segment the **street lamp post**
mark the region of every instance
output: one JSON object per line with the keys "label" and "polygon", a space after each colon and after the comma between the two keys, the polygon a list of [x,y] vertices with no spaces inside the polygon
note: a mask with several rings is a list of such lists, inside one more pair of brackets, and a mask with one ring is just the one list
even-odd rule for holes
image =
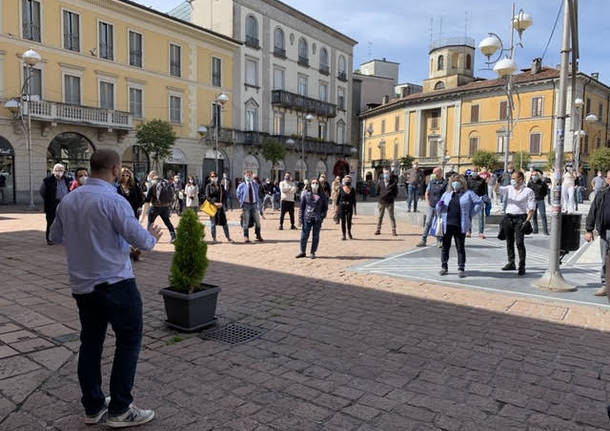
{"label": "street lamp post", "polygon": [[24,90],[26,91],[22,91],[22,116],[24,108],[27,114],[26,139],[26,145],[28,156],[28,169],[29,191],[29,203],[28,208],[31,210],[35,209],[32,172],[32,140],[31,105],[31,90],[32,68],[42,60],[41,55],[32,49],[29,49],[21,56],[26,66],[27,75],[25,79]]}
{"label": "street lamp post", "polygon": [[[507,171],[508,161],[510,153],[509,149],[513,118],[513,103],[512,76],[518,67],[514,59],[515,48],[514,37],[514,31],[517,31],[520,40],[523,32],[533,24],[533,18],[522,10],[515,16],[515,5],[513,2],[512,11],[510,48],[504,48],[503,44],[500,38],[496,33],[490,32],[488,37],[482,40],[478,46],[481,51],[487,58],[486,63],[489,69],[493,63],[493,70],[501,77],[506,78],[506,83],[505,90],[507,98],[507,106],[506,110],[507,124],[506,136],[504,144],[504,171]],[[503,52],[507,52],[510,54],[505,58],[501,58]],[[498,57],[493,60],[490,59],[499,51]]]}
{"label": "street lamp post", "polygon": [[[314,118],[312,114],[308,114],[303,116],[303,122],[302,127],[303,125],[302,136],[301,154],[302,162],[302,166],[307,166],[305,165],[304,156],[304,144],[306,129],[307,131],[306,123],[309,124]],[[302,182],[305,178],[306,172],[306,168],[302,168],[303,171],[301,176],[301,180]]]}
{"label": "street lamp post", "polygon": [[215,105],[216,112],[215,115],[215,125],[214,123],[215,131],[215,171],[217,175],[221,175],[218,171],[218,159],[219,137],[220,128],[221,126],[220,115],[225,103],[230,99],[226,94],[222,93],[215,99],[216,104]]}
{"label": "street lamp post", "polygon": [[572,111],[573,113],[571,124],[572,122],[573,143],[574,165],[575,171],[578,172],[580,161],[580,144],[581,136],[584,136],[584,131],[582,130],[580,125],[582,108],[584,106],[584,102],[582,98],[576,98],[573,102],[573,107]]}

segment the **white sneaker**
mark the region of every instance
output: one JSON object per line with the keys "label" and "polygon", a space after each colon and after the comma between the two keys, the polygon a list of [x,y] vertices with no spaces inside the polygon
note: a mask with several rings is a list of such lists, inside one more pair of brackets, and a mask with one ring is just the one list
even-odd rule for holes
{"label": "white sneaker", "polygon": [[106,397],[105,400],[104,406],[102,407],[98,413],[91,415],[85,415],[85,421],[84,419],[85,424],[90,425],[94,425],[99,423],[107,412],[108,410],[108,406],[110,402],[110,397]]}
{"label": "white sneaker", "polygon": [[141,409],[133,405],[131,405],[128,411],[121,415],[117,416],[108,416],[106,423],[109,427],[114,428],[122,428],[135,426],[143,424],[148,422],[152,420],[155,416],[154,410],[147,410]]}

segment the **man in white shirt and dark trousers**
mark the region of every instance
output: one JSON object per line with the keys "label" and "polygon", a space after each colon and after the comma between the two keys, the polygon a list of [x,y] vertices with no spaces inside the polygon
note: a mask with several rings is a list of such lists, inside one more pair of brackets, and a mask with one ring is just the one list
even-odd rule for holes
{"label": "man in white shirt and dark trousers", "polygon": [[512,173],[511,180],[511,185],[499,187],[501,190],[506,200],[506,214],[502,222],[501,228],[503,229],[506,237],[507,247],[508,263],[501,269],[505,271],[517,269],[515,265],[515,255],[514,246],[516,241],[519,258],[518,275],[525,275],[525,269],[526,251],[524,241],[524,231],[525,224],[530,222],[534,214],[536,203],[534,191],[525,186],[525,178],[523,172],[519,171]]}
{"label": "man in white shirt and dark trousers", "polygon": [[291,181],[291,176],[288,172],[285,174],[284,181],[280,181],[281,204],[280,202],[281,211],[280,213],[279,230],[283,230],[283,224],[285,213],[288,212],[290,219],[291,229],[296,231],[294,210],[295,204],[295,194],[297,190],[297,187],[293,181]]}
{"label": "man in white shirt and dark trousers", "polygon": [[[106,424],[111,427],[127,427],[146,423],[154,418],[154,411],[139,409],[133,403],[132,391],[142,336],[142,302],[135,280],[130,258],[130,246],[148,251],[154,247],[161,235],[160,229],[153,225],[147,231],[141,227],[128,201],[116,191],[114,184],[121,174],[120,156],[112,150],[98,150],[90,157],[91,175],[86,184],[65,196],[57,207],[57,214],[50,233],[53,243],[64,243],[73,295],[77,303],[81,325],[81,342],[78,365],[78,376],[82,394],[81,401],[85,409],[85,424],[97,424],[108,413]],[[101,359],[108,322],[116,334],[116,346],[110,382],[110,398],[105,398],[102,388]]]}

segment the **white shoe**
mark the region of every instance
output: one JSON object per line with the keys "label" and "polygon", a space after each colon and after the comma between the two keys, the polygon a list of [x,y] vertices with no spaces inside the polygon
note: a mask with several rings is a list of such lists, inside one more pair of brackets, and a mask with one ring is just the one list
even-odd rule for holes
{"label": "white shoe", "polygon": [[108,406],[110,402],[111,397],[106,397],[105,400],[104,405],[100,410],[99,412],[93,415],[86,415],[84,420],[85,424],[90,425],[98,424],[102,419],[107,412],[108,410]]}
{"label": "white shoe", "polygon": [[114,428],[122,428],[135,426],[143,424],[148,422],[152,420],[155,416],[154,410],[147,410],[141,409],[133,405],[131,405],[129,409],[124,414],[117,416],[108,416],[106,423],[109,427]]}

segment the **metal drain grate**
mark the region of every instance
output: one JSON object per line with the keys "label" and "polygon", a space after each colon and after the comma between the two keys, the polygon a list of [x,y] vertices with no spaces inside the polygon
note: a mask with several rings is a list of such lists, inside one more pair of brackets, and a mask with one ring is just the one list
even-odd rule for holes
{"label": "metal drain grate", "polygon": [[202,334],[200,337],[205,340],[210,340],[217,341],[234,345],[247,342],[257,338],[261,336],[263,332],[262,330],[244,325],[236,324],[231,324],[207,333]]}

